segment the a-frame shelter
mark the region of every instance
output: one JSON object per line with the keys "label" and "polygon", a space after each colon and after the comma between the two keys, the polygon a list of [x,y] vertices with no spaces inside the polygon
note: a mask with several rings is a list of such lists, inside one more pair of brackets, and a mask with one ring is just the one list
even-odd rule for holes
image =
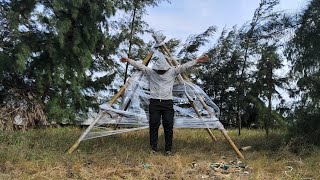
{"label": "a-frame shelter", "polygon": [[[86,137],[98,122],[106,116],[108,116],[108,112],[102,109],[101,108],[97,116],[94,120],[87,128],[78,139],[75,143],[68,151],[68,153],[72,153]],[[175,60],[166,46],[164,42],[161,42],[158,37],[154,36],[153,36],[157,44],[157,46],[158,50],[162,52],[167,61],[171,66],[175,66],[179,65],[178,61]],[[219,128],[220,131],[235,152],[239,158],[243,159],[244,157],[232,140],[227,133],[227,131],[223,128]],[[111,107],[117,100],[121,95],[123,95],[126,89],[130,84],[131,78],[129,78],[125,84],[120,89],[109,102],[107,105]],[[198,110],[196,105],[193,100],[189,96],[185,96],[187,97],[190,104],[200,120],[202,119],[202,117]],[[197,96],[197,97],[204,108],[206,109],[210,116],[214,116],[210,110],[209,112],[209,108],[205,101],[203,100],[201,96]],[[181,74],[177,76],[177,80],[180,82],[186,81],[190,81],[188,77],[185,74]],[[145,65],[149,65],[148,64],[152,57],[154,53],[152,52],[151,51],[143,61],[144,66]],[[213,141],[216,141],[216,139],[212,132],[210,128],[206,127],[206,130]],[[130,100],[125,102],[126,103],[122,105],[124,111],[126,111],[131,102]],[[140,129],[138,128],[132,128],[138,130]],[[112,133],[112,132],[109,134],[118,134],[116,133]],[[127,132],[125,130],[121,132]]]}

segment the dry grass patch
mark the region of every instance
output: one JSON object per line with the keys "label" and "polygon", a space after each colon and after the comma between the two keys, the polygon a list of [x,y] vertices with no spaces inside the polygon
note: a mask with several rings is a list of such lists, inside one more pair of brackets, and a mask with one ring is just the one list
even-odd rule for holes
{"label": "dry grass patch", "polygon": [[[320,149],[315,147],[306,153],[293,154],[285,141],[285,134],[277,131],[272,132],[267,139],[263,131],[253,130],[243,130],[241,136],[237,136],[237,131],[228,131],[231,137],[239,147],[252,146],[252,149],[243,152],[246,159],[241,162],[247,168],[237,168],[239,161],[230,146],[219,131],[213,131],[219,141],[213,142],[205,130],[176,129],[174,135],[174,146],[175,156],[169,157],[164,155],[164,138],[161,130],[159,141],[159,151],[156,155],[150,154],[148,142],[148,131],[133,132],[126,134],[116,135],[82,142],[78,149],[71,156],[65,153],[84,130],[76,128],[57,128],[53,129],[33,130],[25,132],[15,132],[1,133],[0,138],[0,179],[301,179],[305,178],[314,179],[320,179],[318,171],[320,159]],[[214,163],[226,166],[214,168]]]}

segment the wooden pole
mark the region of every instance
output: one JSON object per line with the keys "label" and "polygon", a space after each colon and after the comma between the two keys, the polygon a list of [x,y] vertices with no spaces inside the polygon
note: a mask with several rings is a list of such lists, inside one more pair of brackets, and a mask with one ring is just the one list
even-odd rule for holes
{"label": "wooden pole", "polygon": [[[223,135],[228,142],[231,146],[238,156],[239,158],[244,159],[244,157],[227,133],[225,129],[221,129],[223,130],[220,130]],[[170,52],[166,46],[164,45],[160,46],[164,49],[161,49],[166,52],[172,60],[172,62],[175,64],[173,65],[178,65],[179,63],[173,58],[172,57]],[[198,97],[200,101],[207,111],[210,112],[208,107],[202,98],[202,97],[198,96],[200,97]],[[216,139],[213,135],[210,129],[208,127],[207,130],[210,136],[212,137],[213,136],[215,140]],[[182,76],[185,80],[189,81],[189,78],[184,74],[182,74]],[[196,112],[199,112],[198,111],[194,108]],[[198,116],[201,115],[197,113]],[[193,104],[192,102],[191,106]],[[193,106],[195,107],[194,104]]]}
{"label": "wooden pole", "polygon": [[228,135],[225,129],[222,129],[220,130],[225,138],[229,143],[232,147],[234,151],[235,151],[239,158],[244,159],[244,157],[237,147],[236,146],[232,140]]}
{"label": "wooden pole", "polygon": [[[189,102],[199,118],[202,119],[201,115],[200,115],[198,110],[193,101],[188,95],[187,97],[189,101]],[[213,141],[217,141],[216,137],[213,134],[210,128],[207,127],[206,130],[209,134],[209,135],[212,139]],[[182,83],[183,83],[183,78],[181,74],[180,73],[177,77],[179,82]],[[171,66],[174,65],[174,64],[173,63],[176,65],[179,63],[175,62],[174,62],[172,63],[170,60],[166,59]],[[173,59],[170,53],[169,52],[168,50],[167,53],[170,57],[172,59]],[[167,48],[165,47],[167,46],[164,45],[160,46],[160,48]],[[162,53],[165,54],[166,50],[162,49],[160,49],[164,52]],[[187,78],[186,75],[185,78]],[[156,38],[155,39],[156,41]]]}
{"label": "wooden pole", "polygon": [[[69,155],[70,154],[79,146],[81,142],[94,126],[100,119],[103,115],[103,111],[102,113],[100,109],[98,116],[97,117],[89,126],[78,139],[74,145],[68,150]],[[109,105],[112,106],[116,101],[123,93],[128,86],[130,81],[129,78],[128,80],[124,85],[113,98],[109,101]],[[147,64],[150,60],[153,55],[153,52],[150,52],[145,59],[144,58],[143,64]]]}
{"label": "wooden pole", "polygon": [[[151,59],[154,53],[155,52],[150,52],[145,59],[144,58],[143,64],[147,66]],[[123,105],[124,109],[122,110],[127,110],[128,107],[131,102],[131,99],[128,100],[130,101],[125,102],[127,103]],[[127,83],[125,88],[123,89],[121,93],[118,97],[121,95],[122,95],[122,94],[127,87],[129,83]],[[119,125],[120,124],[115,124],[114,130],[115,129],[117,129]],[[115,100],[111,101],[112,103],[113,104],[117,98],[114,97]],[[135,89],[137,86],[136,84],[136,86]]]}
{"label": "wooden pole", "polygon": [[97,117],[96,118],[85,131],[83,134],[82,132],[82,134],[76,142],[68,151],[69,155],[70,154],[78,147],[80,143],[90,131],[93,127],[100,119],[102,116],[103,115],[101,111],[100,111]]}
{"label": "wooden pole", "polygon": [[[128,84],[129,80],[128,80],[124,85],[118,92],[109,102],[109,104],[110,106],[114,104],[118,98],[122,95],[127,87],[128,87],[129,83]],[[143,63],[143,64],[147,65],[145,64],[149,63],[150,60],[153,55],[153,52],[150,52],[144,60]]]}
{"label": "wooden pole", "polygon": [[[202,119],[202,117],[199,112],[193,101],[187,96],[189,101],[189,102],[193,108],[199,118]],[[216,137],[215,137],[210,129],[210,128],[207,127],[206,130],[209,134],[209,136],[210,136],[212,140],[217,141]]]}
{"label": "wooden pole", "polygon": [[[197,97],[201,103],[207,111],[209,114],[211,118],[213,114],[212,113],[209,109],[208,105],[205,103],[202,97],[197,95]],[[178,61],[175,60],[172,56],[170,52],[166,46],[164,44],[163,49],[168,55],[169,55],[172,60],[172,64],[176,66],[179,65]],[[185,74],[184,72],[182,75],[183,79],[189,82],[190,82],[190,80]]]}

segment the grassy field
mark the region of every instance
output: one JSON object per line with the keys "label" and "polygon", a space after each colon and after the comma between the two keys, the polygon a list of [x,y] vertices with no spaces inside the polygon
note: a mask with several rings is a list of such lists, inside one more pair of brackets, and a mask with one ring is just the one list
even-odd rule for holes
{"label": "grassy field", "polygon": [[270,136],[266,139],[264,131],[252,130],[243,130],[241,136],[237,136],[237,132],[232,130],[228,132],[238,147],[251,146],[251,150],[243,151],[244,160],[239,160],[227,142],[218,130],[213,131],[218,140],[216,143],[212,141],[205,130],[176,129],[174,135],[174,146],[175,156],[171,157],[163,155],[164,138],[161,132],[159,150],[158,154],[150,154],[148,143],[148,130],[83,141],[77,150],[71,155],[65,153],[76,140],[84,129],[68,128],[53,128],[38,130],[31,130],[24,132],[9,132],[0,134],[0,179],[320,179],[319,169],[320,165],[320,149],[312,146],[305,145],[302,140],[297,140],[290,143],[284,143],[284,134],[280,131],[271,132]]}

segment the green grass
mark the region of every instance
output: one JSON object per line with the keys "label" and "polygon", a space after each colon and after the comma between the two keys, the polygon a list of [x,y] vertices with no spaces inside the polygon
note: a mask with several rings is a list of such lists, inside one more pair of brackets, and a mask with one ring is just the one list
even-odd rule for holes
{"label": "green grass", "polygon": [[285,143],[285,134],[280,131],[273,131],[267,139],[263,131],[253,130],[243,130],[241,136],[237,136],[237,131],[233,130],[228,132],[230,136],[238,147],[251,146],[253,148],[242,153],[246,157],[242,162],[248,166],[240,171],[235,172],[230,168],[229,170],[213,169],[210,164],[223,162],[228,163],[233,160],[238,160],[236,155],[218,130],[212,131],[219,141],[213,142],[205,130],[176,129],[174,133],[174,146],[175,156],[169,158],[163,154],[164,145],[162,129],[160,129],[159,147],[161,152],[154,155],[149,153],[148,136],[148,130],[83,141],[75,152],[70,155],[65,153],[82,133],[84,129],[72,128],[55,128],[32,130],[24,132],[5,132],[0,134],[0,179],[203,179],[286,179],[320,179],[318,168],[320,164],[320,149],[312,146],[299,147],[299,153],[291,153],[292,145]]}

